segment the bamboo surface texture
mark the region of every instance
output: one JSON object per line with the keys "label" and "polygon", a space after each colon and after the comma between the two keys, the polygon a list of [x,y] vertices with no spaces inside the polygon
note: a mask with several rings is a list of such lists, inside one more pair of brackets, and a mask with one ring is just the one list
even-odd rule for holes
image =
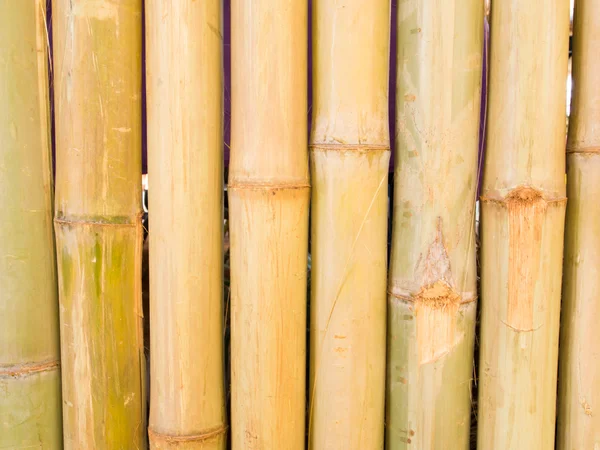
{"label": "bamboo surface texture", "polygon": [[387,448],[391,450],[416,448],[420,450],[469,449],[471,402],[470,392],[476,312],[476,280],[474,218],[477,182],[477,166],[483,34],[483,3],[479,0],[452,1],[416,0],[398,4],[397,93],[397,152],[393,216],[393,233],[389,287],[387,394]]}
{"label": "bamboo surface texture", "polygon": [[312,243],[309,411],[309,448],[315,450],[338,449],[374,450],[383,448],[384,429],[387,227],[387,197],[389,158],[388,87],[390,1],[376,0],[366,3],[361,0],[318,0],[313,3],[313,122],[311,142],[312,209]]}
{"label": "bamboo surface texture", "polygon": [[222,105],[221,6],[219,0],[195,1],[150,0],[146,2],[147,55],[150,204],[150,304],[151,326],[151,392],[149,434],[150,449],[225,450],[226,438],[223,357],[223,220]]}
{"label": "bamboo surface texture", "polygon": [[575,6],[573,60],[573,99],[569,124],[569,133],[567,151],[567,192],[569,200],[567,208],[562,312],[560,337],[558,423],[558,450],[600,449],[600,414],[596,411],[600,406],[600,348],[600,328],[597,323],[600,313],[600,208],[597,201],[600,196],[600,85],[597,77],[600,72],[600,0],[578,0]]}
{"label": "bamboo surface texture", "polygon": [[509,0],[493,2],[491,14],[491,38],[487,146],[482,195],[482,251],[481,255],[482,307],[478,415],[478,449],[554,449],[558,345],[565,206],[565,89],[567,73],[569,25],[569,0],[531,1]]}
{"label": "bamboo surface texture", "polygon": [[62,450],[62,421],[60,388],[58,303],[52,219],[52,187],[47,36],[45,25],[45,1],[39,0],[0,2],[0,150],[0,449],[34,448],[48,450]]}
{"label": "bamboo surface texture", "polygon": [[232,126],[231,157],[228,188],[231,242],[231,283],[232,449],[237,450],[299,450],[304,448],[305,435],[306,317],[306,282],[309,197],[307,143],[307,48],[307,2],[300,0],[232,0],[232,7]]}
{"label": "bamboo surface texture", "polygon": [[142,27],[141,0],[125,0],[119,1],[53,0],[53,15],[57,168],[55,226],[57,242],[63,372],[64,427],[65,449],[144,449],[146,436],[141,294],[141,59]]}

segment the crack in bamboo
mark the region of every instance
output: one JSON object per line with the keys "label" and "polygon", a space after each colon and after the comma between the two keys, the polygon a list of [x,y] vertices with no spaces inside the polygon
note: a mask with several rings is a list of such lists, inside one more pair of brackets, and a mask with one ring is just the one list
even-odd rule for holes
{"label": "crack in bamboo", "polygon": [[149,427],[148,430],[149,440],[155,442],[174,443],[186,443],[203,442],[212,438],[224,435],[228,429],[228,425],[224,424],[218,426],[205,429],[199,433],[191,435],[172,435],[156,432]]}
{"label": "crack in bamboo", "polygon": [[60,360],[51,360],[40,362],[23,363],[6,366],[0,366],[0,378],[19,378],[44,372],[56,370],[60,369]]}

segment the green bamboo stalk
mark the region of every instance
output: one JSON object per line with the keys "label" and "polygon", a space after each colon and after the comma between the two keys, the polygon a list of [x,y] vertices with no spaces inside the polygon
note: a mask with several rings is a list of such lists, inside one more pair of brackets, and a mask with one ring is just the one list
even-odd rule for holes
{"label": "green bamboo stalk", "polygon": [[59,358],[59,323],[54,241],[52,229],[52,185],[48,71],[48,43],[45,22],[45,0],[24,0],[0,3],[0,133],[0,294],[0,449],[35,448],[53,450],[62,449],[62,421]]}
{"label": "green bamboo stalk", "polygon": [[476,196],[479,110],[480,104],[484,2],[477,0],[448,1],[420,0],[401,3],[398,9],[397,145],[392,248],[389,289],[388,346],[387,449],[468,449],[469,445],[474,334],[476,315],[476,284],[474,211]]}
{"label": "green bamboo stalk", "polygon": [[382,448],[384,436],[387,227],[387,196],[389,161],[388,88],[390,0],[340,0],[318,0],[313,3],[313,46],[314,102],[311,144],[312,202],[311,339],[310,363],[309,448],[316,450],[334,448],[365,450]]}
{"label": "green bamboo stalk", "polygon": [[57,171],[55,225],[57,244],[61,330],[61,350],[63,365],[64,437],[66,449],[144,449],[146,437],[141,292],[141,85],[142,0],[96,0],[53,0],[53,10]]}
{"label": "green bamboo stalk", "polygon": [[600,404],[600,352],[597,344],[600,340],[600,328],[597,323],[600,312],[600,283],[598,271],[600,267],[600,208],[597,203],[600,196],[600,87],[598,83],[600,39],[600,0],[578,0],[575,6],[573,60],[573,74],[574,86],[570,119],[567,155],[567,193],[569,201],[567,206],[562,314],[561,321],[559,371],[558,430],[558,450],[600,448],[600,417],[595,410]]}
{"label": "green bamboo stalk", "polygon": [[232,7],[232,119],[232,148],[228,188],[231,242],[231,286],[232,446],[233,450],[260,449],[303,450],[305,443],[306,304],[306,282],[309,198],[307,136],[307,2],[303,0],[232,0]]}
{"label": "green bamboo stalk", "polygon": [[151,231],[150,236],[151,388],[149,437],[151,449],[224,450],[226,442],[225,403],[223,372],[223,168],[221,4],[219,0],[151,0],[146,2],[149,178],[151,183],[150,212]]}
{"label": "green bamboo stalk", "polygon": [[478,449],[554,449],[558,344],[565,205],[565,90],[567,75],[569,24],[569,0],[532,1],[508,0],[493,2],[491,13],[490,83],[489,89],[487,147],[482,196],[481,290],[482,300],[479,390]]}

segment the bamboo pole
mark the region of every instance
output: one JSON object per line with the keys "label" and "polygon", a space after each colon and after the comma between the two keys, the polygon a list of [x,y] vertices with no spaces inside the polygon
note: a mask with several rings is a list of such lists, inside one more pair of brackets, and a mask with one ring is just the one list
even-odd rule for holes
{"label": "bamboo pole", "polygon": [[478,449],[554,449],[558,341],[565,205],[565,90],[567,75],[569,24],[569,0],[523,2],[519,0],[493,2],[491,14],[490,84],[489,90],[487,147],[482,196],[482,247],[481,260],[482,302],[479,392]]}
{"label": "bamboo pole", "polygon": [[400,4],[398,9],[397,148],[391,264],[389,285],[387,427],[387,449],[468,449],[470,428],[470,387],[473,363],[474,332],[476,316],[476,283],[474,217],[477,182],[477,165],[483,35],[483,3],[479,0],[452,1],[420,0]]}
{"label": "bamboo pole", "polygon": [[600,448],[600,416],[595,412],[600,403],[600,351],[597,344],[600,340],[600,328],[597,323],[600,312],[600,283],[599,279],[600,257],[600,208],[597,203],[600,193],[600,91],[597,78],[600,71],[600,61],[597,54],[600,49],[600,0],[577,0],[574,23],[573,71],[574,83],[573,99],[570,118],[567,154],[567,191],[569,202],[567,206],[562,314],[560,339],[558,421],[558,450]]}
{"label": "bamboo pole", "polygon": [[45,0],[27,0],[0,3],[0,133],[0,278],[0,449],[31,448],[62,450],[62,422],[59,359],[59,324],[54,242],[52,228],[52,187],[47,38],[45,23]]}
{"label": "bamboo pole", "polygon": [[233,450],[250,449],[300,450],[305,446],[306,284],[309,195],[307,145],[307,2],[302,0],[232,0],[232,35],[232,132],[229,198],[231,245],[231,284],[232,446]]}
{"label": "bamboo pole", "polygon": [[96,0],[53,0],[57,167],[55,227],[57,242],[63,372],[65,449],[141,449],[145,447],[145,407],[141,293],[141,101],[141,0]]}
{"label": "bamboo pole", "polygon": [[146,4],[148,54],[147,65],[148,94],[149,172],[152,187],[149,212],[152,229],[150,235],[151,401],[149,437],[151,449],[225,450],[225,405],[223,371],[223,222],[222,103],[221,8],[219,0],[193,1],[149,0]]}
{"label": "bamboo pole", "polygon": [[313,7],[313,122],[311,142],[312,208],[312,252],[309,409],[309,448],[316,450],[335,448],[363,450],[383,448],[384,431],[387,231],[387,194],[389,161],[388,88],[390,0],[376,0],[366,3],[361,0],[316,0]]}

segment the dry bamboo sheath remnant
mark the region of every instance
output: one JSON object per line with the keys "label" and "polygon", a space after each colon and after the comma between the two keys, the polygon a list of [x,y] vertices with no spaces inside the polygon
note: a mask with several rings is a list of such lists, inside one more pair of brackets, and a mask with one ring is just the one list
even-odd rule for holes
{"label": "dry bamboo sheath remnant", "polygon": [[58,305],[52,219],[52,188],[47,39],[45,24],[45,0],[10,1],[0,4],[0,324],[0,449],[31,448],[62,450],[62,435],[59,352]]}
{"label": "dry bamboo sheath remnant", "polygon": [[141,94],[142,0],[123,0],[119,1],[53,0],[53,10],[56,140],[57,159],[55,227],[58,263],[61,330],[61,351],[63,376],[64,438],[65,449],[144,449],[146,435],[141,293]]}
{"label": "dry bamboo sheath remnant", "polygon": [[150,236],[151,392],[149,434],[150,449],[180,449],[225,450],[226,439],[223,358],[223,267],[223,233],[222,74],[221,5],[219,0],[146,0],[146,8],[149,175],[152,185],[149,210],[152,227]]}
{"label": "dry bamboo sheath remnant", "polygon": [[562,314],[560,339],[558,421],[557,449],[562,450],[600,448],[600,415],[597,410],[600,406],[600,348],[600,328],[597,321],[600,316],[600,280],[598,274],[600,267],[600,209],[597,202],[600,197],[600,86],[597,81],[600,70],[600,0],[578,0],[575,6],[573,60],[573,72],[574,86],[567,150],[567,192],[569,201],[567,206]]}
{"label": "dry bamboo sheath remnant", "polygon": [[311,141],[312,207],[312,248],[310,342],[310,365],[308,435],[310,449],[378,450],[383,447],[384,428],[386,299],[387,193],[389,160],[388,87],[390,0],[358,0],[316,0],[313,4],[313,121]]}
{"label": "dry bamboo sheath remnant", "polygon": [[232,41],[232,121],[231,162],[229,176],[229,202],[231,245],[231,360],[232,371],[231,406],[232,449],[236,450],[249,449],[301,450],[305,446],[306,280],[309,200],[306,101],[307,77],[307,2],[303,0],[233,0],[231,21]]}
{"label": "dry bamboo sheath remnant", "polygon": [[569,0],[528,1],[506,0],[493,3],[491,14],[491,38],[487,146],[482,199],[481,287],[482,302],[479,392],[478,449],[530,449],[549,450],[554,448],[558,344],[565,202],[565,83],[567,75],[569,24]]}
{"label": "dry bamboo sheath remnant", "polygon": [[476,282],[474,212],[476,198],[478,141],[481,87],[483,4],[481,0],[452,1],[420,0],[400,3],[398,7],[397,94],[397,150],[389,295],[387,381],[387,448],[391,450],[416,448],[420,450],[469,449],[471,403],[470,391],[476,312]]}

